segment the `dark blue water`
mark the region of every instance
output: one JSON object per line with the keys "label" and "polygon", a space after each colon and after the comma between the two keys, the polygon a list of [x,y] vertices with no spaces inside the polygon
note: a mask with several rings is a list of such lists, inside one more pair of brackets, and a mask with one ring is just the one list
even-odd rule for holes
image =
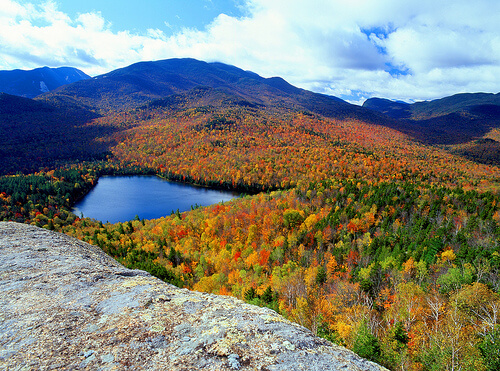
{"label": "dark blue water", "polygon": [[192,186],[180,183],[170,182],[154,176],[106,176],[100,178],[97,185],[79,202],[75,205],[73,212],[78,216],[90,217],[103,222],[117,223],[134,219],[136,215],[141,219],[154,219],[169,215],[178,208],[180,212],[191,210],[191,206],[199,205],[206,206],[239,197],[236,193]]}

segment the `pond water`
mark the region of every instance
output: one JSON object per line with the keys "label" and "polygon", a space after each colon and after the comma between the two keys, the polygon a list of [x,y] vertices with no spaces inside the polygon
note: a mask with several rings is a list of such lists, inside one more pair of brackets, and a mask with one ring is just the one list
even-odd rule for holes
{"label": "pond water", "polygon": [[191,210],[194,205],[205,206],[221,202],[229,201],[233,198],[238,197],[237,193],[193,186],[181,183],[170,182],[154,176],[105,176],[100,178],[97,185],[81,200],[74,206],[73,211],[77,216],[89,217],[104,222],[116,223],[131,220],[137,216],[141,219],[154,219],[169,215],[178,208],[180,212]]}

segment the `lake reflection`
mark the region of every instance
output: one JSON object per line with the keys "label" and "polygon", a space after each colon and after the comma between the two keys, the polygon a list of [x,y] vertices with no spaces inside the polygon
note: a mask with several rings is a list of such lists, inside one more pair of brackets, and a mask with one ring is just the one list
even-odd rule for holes
{"label": "lake reflection", "polygon": [[98,184],[79,202],[75,205],[73,212],[78,216],[82,215],[104,222],[116,223],[131,220],[137,215],[142,219],[153,219],[168,215],[177,209],[181,212],[189,210],[195,205],[206,206],[224,201],[228,201],[239,196],[236,193],[205,188],[167,181],[154,176],[106,176],[99,178]]}

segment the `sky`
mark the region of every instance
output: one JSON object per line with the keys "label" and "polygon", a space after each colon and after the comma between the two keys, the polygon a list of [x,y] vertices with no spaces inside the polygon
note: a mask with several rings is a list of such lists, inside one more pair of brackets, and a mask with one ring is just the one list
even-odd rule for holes
{"label": "sky", "polygon": [[229,0],[83,0],[0,0],[0,70],[29,69],[45,66],[54,67],[69,66],[78,68],[93,77],[140,61],[188,57],[210,62],[219,61],[252,71],[264,77],[279,76],[296,86],[317,92],[336,96],[356,104],[362,104],[366,98],[378,97],[409,102],[435,99],[463,92],[500,92],[500,0]]}

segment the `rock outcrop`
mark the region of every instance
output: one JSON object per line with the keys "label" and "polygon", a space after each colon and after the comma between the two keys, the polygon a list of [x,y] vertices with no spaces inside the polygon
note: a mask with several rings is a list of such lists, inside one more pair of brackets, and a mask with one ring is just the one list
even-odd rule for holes
{"label": "rock outcrop", "polygon": [[65,235],[22,224],[0,222],[0,369],[19,370],[56,370],[77,369],[100,370],[369,370],[383,370],[380,366],[365,360],[346,349],[314,336],[309,330],[288,321],[271,310],[250,305],[234,298],[194,292],[167,284],[142,271],[127,269],[95,247]]}

